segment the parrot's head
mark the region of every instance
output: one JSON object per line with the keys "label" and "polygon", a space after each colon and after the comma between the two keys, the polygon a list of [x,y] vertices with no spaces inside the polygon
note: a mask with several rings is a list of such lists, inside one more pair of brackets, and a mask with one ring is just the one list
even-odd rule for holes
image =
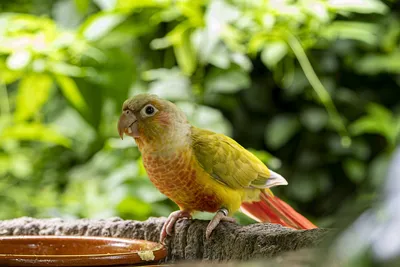
{"label": "parrot's head", "polygon": [[155,95],[145,94],[139,94],[125,101],[122,108],[122,113],[118,122],[118,131],[121,138],[125,134],[134,138],[139,146],[149,145],[158,146],[165,146],[167,143],[172,144],[176,141],[183,140],[189,135],[190,127],[185,115],[177,106],[170,102],[160,98]]}

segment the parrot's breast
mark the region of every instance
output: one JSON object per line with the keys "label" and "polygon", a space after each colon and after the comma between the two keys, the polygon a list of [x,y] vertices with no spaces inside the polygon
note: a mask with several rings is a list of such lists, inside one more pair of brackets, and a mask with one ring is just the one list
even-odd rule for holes
{"label": "parrot's breast", "polygon": [[209,174],[204,171],[199,165],[190,149],[186,149],[167,155],[150,154],[145,153],[143,156],[143,163],[150,179],[155,186],[164,194],[172,200],[179,206],[184,209],[192,211],[201,211],[214,212],[221,208],[223,201],[219,196],[217,189],[212,182],[208,182],[210,179]]}

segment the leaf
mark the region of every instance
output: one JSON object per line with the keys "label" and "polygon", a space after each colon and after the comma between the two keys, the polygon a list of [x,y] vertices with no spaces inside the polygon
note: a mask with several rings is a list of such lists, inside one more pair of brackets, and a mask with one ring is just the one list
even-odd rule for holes
{"label": "leaf", "polygon": [[260,33],[253,33],[255,34],[251,36],[248,42],[247,49],[249,54],[256,54],[263,48],[265,44],[268,40],[268,36],[264,33],[262,32],[258,32]]}
{"label": "leaf", "polygon": [[55,130],[49,126],[44,125],[36,123],[23,123],[4,129],[0,136],[0,145],[4,141],[11,139],[16,140],[32,141],[36,141],[47,142],[64,146],[65,147],[70,147],[70,140],[66,138],[60,134]]}
{"label": "leaf", "polygon": [[223,115],[220,110],[212,108],[207,106],[201,105],[196,105],[192,103],[188,102],[178,102],[177,104],[180,109],[182,109],[187,116],[190,123],[195,126],[201,128],[207,129],[215,132],[224,134],[229,136],[232,132],[232,127],[230,123]]}
{"label": "leaf", "polygon": [[361,160],[366,161],[370,158],[371,154],[371,148],[366,140],[361,139],[359,140],[354,140],[351,145],[350,148],[353,155],[357,158]]}
{"label": "leaf", "polygon": [[79,31],[80,31],[85,38],[89,41],[95,41],[101,38],[111,31],[111,30],[124,21],[127,17],[126,15],[118,13],[97,13],[89,18],[81,27]]}
{"label": "leaf", "polygon": [[10,70],[20,70],[24,68],[28,65],[31,60],[32,56],[31,52],[30,52],[26,50],[17,50],[8,57],[6,62],[7,66]]}
{"label": "leaf", "polygon": [[355,183],[359,183],[365,179],[366,177],[366,167],[363,161],[362,161],[355,159],[346,159],[348,160],[344,161],[343,166],[345,172],[350,179],[352,181]]}
{"label": "leaf", "polygon": [[133,197],[127,197],[121,201],[118,205],[117,207],[117,211],[123,216],[125,216],[133,218],[137,220],[142,220],[148,218],[151,212],[151,205],[143,201]]}
{"label": "leaf", "polygon": [[382,106],[377,104],[372,103],[367,106],[367,115],[362,117],[350,125],[350,132],[354,135],[360,135],[366,133],[371,133],[383,135],[393,146],[396,142],[397,138],[399,134],[400,122],[398,118],[397,120],[389,110]]}
{"label": "leaf", "polygon": [[175,42],[173,46],[177,62],[183,73],[188,76],[192,75],[196,68],[197,64],[197,60],[195,51],[191,43],[191,41],[190,36],[191,32],[187,30],[181,36],[181,38],[179,42]]}
{"label": "leaf", "polygon": [[244,70],[248,72],[250,72],[253,68],[253,66],[251,60],[245,54],[241,53],[233,53],[232,55],[231,53],[231,58],[232,62],[233,62],[239,66]]}
{"label": "leaf", "polygon": [[90,5],[90,0],[74,0],[74,4],[75,4],[77,9],[79,12],[84,14],[87,13],[88,10]]}
{"label": "leaf", "polygon": [[386,153],[381,153],[372,160],[368,165],[368,181],[373,187],[378,189],[382,188],[383,184],[389,185],[388,184],[386,180],[386,179],[388,172],[389,163],[391,162],[391,155]]}
{"label": "leaf", "polygon": [[222,44],[217,44],[219,45],[215,46],[214,51],[210,54],[208,59],[209,63],[219,68],[223,69],[227,69],[229,68],[231,64],[230,59],[230,55],[228,50],[226,46]]}
{"label": "leaf", "polygon": [[88,108],[87,104],[75,82],[72,78],[66,76],[58,75],[57,74],[56,79],[56,80],[65,98],[71,103],[73,107],[79,111],[81,113],[86,113]]}
{"label": "leaf", "polygon": [[232,68],[227,70],[223,70],[215,68],[213,68],[206,77],[205,82],[205,86],[206,90],[210,92],[229,93],[234,93],[240,91],[240,90],[249,88],[251,84],[250,78],[248,74],[242,70],[237,68]]}
{"label": "leaf", "polygon": [[364,22],[342,21],[334,21],[329,25],[325,26],[323,30],[321,30],[320,34],[321,36],[331,40],[342,39],[348,39],[361,41],[370,44],[375,45],[378,41],[378,28],[376,24]]}
{"label": "leaf", "polygon": [[15,71],[11,70],[7,67],[5,62],[0,60],[0,82],[5,84],[6,85],[16,81],[18,79],[22,76],[22,72],[20,71]]}
{"label": "leaf", "polygon": [[[199,60],[203,63],[205,63],[211,60],[210,57],[216,57],[217,50],[221,50],[219,46],[219,43],[224,34],[226,34],[226,29],[229,24],[239,18],[241,13],[237,7],[233,5],[228,4],[227,1],[211,1],[206,10],[204,17],[205,23],[205,27],[200,27],[195,30],[193,34],[193,43],[199,56]],[[228,37],[227,39],[233,39]]]}
{"label": "leaf", "polygon": [[54,19],[58,26],[65,29],[74,29],[79,26],[82,21],[83,20],[89,6],[89,0],[74,0],[72,1],[57,1],[53,6],[52,11],[52,15]]}
{"label": "leaf", "polygon": [[318,188],[317,189],[318,184],[316,179],[314,175],[297,174],[292,176],[289,184],[287,189],[291,196],[292,196],[297,200],[304,203],[311,201],[316,196]]}
{"label": "leaf", "polygon": [[400,52],[394,52],[387,54],[370,54],[365,56],[361,58],[355,62],[355,66],[354,68],[357,72],[372,75],[376,75],[376,74],[388,72],[389,73],[400,74]]}
{"label": "leaf", "polygon": [[[142,1],[134,0],[111,0],[113,1],[117,1],[115,8],[119,10],[123,10],[125,12],[131,12],[137,9],[147,8],[154,7],[165,7],[171,4],[171,0],[140,0]],[[108,1],[106,0],[105,0],[103,1]]]}
{"label": "leaf", "polygon": [[317,132],[321,130],[327,123],[329,118],[328,119],[328,115],[324,109],[318,108],[311,108],[304,110],[301,114],[300,119],[303,125],[305,125],[310,131]]}
{"label": "leaf", "polygon": [[317,1],[312,1],[314,2],[311,2],[305,6],[306,10],[320,21],[326,23],[330,21],[329,13],[325,4]]}
{"label": "leaf", "polygon": [[[129,90],[135,78],[135,61],[130,53],[124,51],[118,48],[109,48],[104,51],[105,61],[100,64],[96,62],[92,65],[97,70],[88,79],[94,84],[103,89],[105,96],[115,100],[117,103],[121,103],[127,99]],[[119,105],[115,107],[120,113],[120,109]]]}
{"label": "leaf", "polygon": [[219,0],[211,2],[208,7],[207,11],[205,15],[206,22],[209,27],[213,27],[216,32],[221,31],[223,27],[222,26],[228,23],[232,22],[236,20],[240,17],[241,13],[240,9],[237,6],[229,4],[228,1]]}
{"label": "leaf", "polygon": [[47,69],[53,73],[67,76],[78,77],[84,77],[85,75],[84,70],[80,67],[60,61],[48,61],[47,64],[48,65]]}
{"label": "leaf", "polygon": [[265,130],[265,139],[266,143],[269,147],[273,149],[277,149],[281,147],[287,143],[296,133],[300,129],[300,124],[297,118],[291,115],[279,115],[275,117],[268,125]]}
{"label": "leaf", "polygon": [[147,71],[143,75],[144,80],[152,81],[149,86],[149,93],[158,95],[162,98],[165,98],[171,100],[189,100],[191,97],[191,84],[189,78],[181,73],[181,71],[177,67],[170,69],[155,69]]}
{"label": "leaf", "polygon": [[261,59],[264,64],[271,69],[275,67],[283,58],[286,54],[287,54],[288,50],[287,44],[283,41],[274,41],[276,42],[271,42],[265,45],[263,50],[261,54]]}
{"label": "leaf", "polygon": [[94,0],[95,3],[103,10],[111,10],[115,8],[117,3],[117,0]]}
{"label": "leaf", "polygon": [[21,80],[19,84],[17,97],[16,102],[16,119],[20,121],[29,119],[33,115],[40,110],[40,109],[48,99],[50,93],[50,89],[53,83],[52,78],[45,74],[29,74]]}
{"label": "leaf", "polygon": [[88,79],[75,78],[75,82],[81,93],[88,107],[87,112],[79,114],[95,129],[98,130],[99,125],[100,127],[102,113],[104,106],[104,99],[106,94],[102,88],[102,87],[89,81]]}
{"label": "leaf", "polygon": [[332,9],[336,9],[338,11],[356,12],[359,13],[375,13],[384,14],[388,9],[389,8],[380,1],[376,0],[329,0],[327,3],[328,7]]}

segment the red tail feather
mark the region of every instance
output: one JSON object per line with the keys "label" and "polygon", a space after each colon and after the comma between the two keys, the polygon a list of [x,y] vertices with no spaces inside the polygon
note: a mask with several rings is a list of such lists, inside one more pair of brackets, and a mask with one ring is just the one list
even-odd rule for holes
{"label": "red tail feather", "polygon": [[244,213],[250,217],[260,222],[268,222],[280,224],[289,227],[297,229],[312,229],[317,227],[307,219],[296,211],[286,203],[277,197],[273,195],[269,189],[267,189],[261,193],[259,202],[246,203],[242,203],[241,208]]}

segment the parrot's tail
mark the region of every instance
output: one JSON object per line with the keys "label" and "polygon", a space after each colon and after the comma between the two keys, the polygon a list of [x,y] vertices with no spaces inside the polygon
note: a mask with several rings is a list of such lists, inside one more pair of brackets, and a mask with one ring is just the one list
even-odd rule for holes
{"label": "parrot's tail", "polygon": [[241,208],[242,212],[259,222],[268,222],[280,224],[284,226],[293,228],[298,229],[309,229],[318,228],[316,226],[303,216],[297,212],[290,206],[286,203],[277,197],[273,195],[269,189],[265,189],[267,190],[261,192],[260,201],[256,202],[249,203],[242,203]]}

